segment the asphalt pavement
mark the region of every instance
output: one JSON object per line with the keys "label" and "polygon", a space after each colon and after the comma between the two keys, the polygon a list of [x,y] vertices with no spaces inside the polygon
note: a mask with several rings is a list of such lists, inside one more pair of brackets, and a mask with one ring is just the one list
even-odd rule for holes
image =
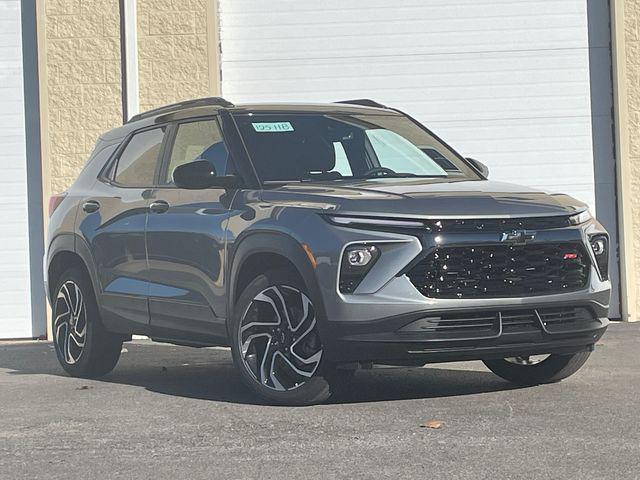
{"label": "asphalt pavement", "polygon": [[[0,479],[28,478],[101,479],[121,478],[186,479],[316,478],[543,479],[640,479],[640,324],[613,324],[582,371],[562,383],[517,389],[490,373],[480,362],[431,365],[426,368],[365,370],[357,372],[349,389],[327,404],[309,407],[278,407],[263,405],[244,388],[233,366],[228,349],[193,349],[140,341],[126,344],[118,367],[102,380],[86,380],[67,377],[57,363],[52,345],[46,342],[0,343]],[[421,427],[429,421],[440,429]]]}

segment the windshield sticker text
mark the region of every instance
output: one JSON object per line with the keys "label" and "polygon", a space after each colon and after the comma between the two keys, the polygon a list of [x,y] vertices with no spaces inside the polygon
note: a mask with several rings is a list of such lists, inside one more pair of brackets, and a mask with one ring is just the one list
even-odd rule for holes
{"label": "windshield sticker text", "polygon": [[290,132],[294,131],[294,129],[290,122],[259,122],[251,124],[256,132],[265,133]]}

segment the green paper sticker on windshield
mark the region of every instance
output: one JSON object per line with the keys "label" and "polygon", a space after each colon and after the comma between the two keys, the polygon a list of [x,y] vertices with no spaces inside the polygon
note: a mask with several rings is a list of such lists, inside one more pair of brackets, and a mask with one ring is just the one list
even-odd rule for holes
{"label": "green paper sticker on windshield", "polygon": [[294,129],[290,122],[259,122],[251,124],[256,132],[265,133],[292,132]]}

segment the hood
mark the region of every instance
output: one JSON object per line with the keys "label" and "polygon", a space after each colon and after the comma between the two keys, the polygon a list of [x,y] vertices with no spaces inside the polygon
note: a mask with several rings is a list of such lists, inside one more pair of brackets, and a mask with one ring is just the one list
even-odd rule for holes
{"label": "hood", "polygon": [[329,183],[292,183],[263,191],[263,200],[283,205],[332,210],[337,213],[375,216],[434,217],[460,216],[493,217],[519,217],[569,215],[586,209],[587,205],[565,194],[551,194],[538,190],[513,184],[485,180],[445,181],[441,179],[403,179],[382,178],[354,181],[337,181]]}

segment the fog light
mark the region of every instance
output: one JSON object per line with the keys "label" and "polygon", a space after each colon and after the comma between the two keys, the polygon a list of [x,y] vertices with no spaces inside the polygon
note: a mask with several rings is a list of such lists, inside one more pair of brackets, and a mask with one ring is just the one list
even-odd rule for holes
{"label": "fog light", "polygon": [[589,242],[592,250],[594,254],[599,275],[602,280],[608,280],[609,246],[609,241],[607,236],[602,234],[598,234],[590,237]]}
{"label": "fog light", "polygon": [[350,245],[344,252],[341,265],[339,287],[340,293],[353,293],[358,286],[376,262],[380,255],[380,250],[375,245],[361,245]]}
{"label": "fog light", "polygon": [[354,247],[347,249],[346,255],[349,265],[356,267],[362,267],[368,265],[373,258],[374,254],[377,249],[375,246],[358,246]]}
{"label": "fog light", "polygon": [[592,240],[591,244],[593,251],[596,256],[604,254],[606,251],[606,242],[604,238],[598,238],[593,240]]}

